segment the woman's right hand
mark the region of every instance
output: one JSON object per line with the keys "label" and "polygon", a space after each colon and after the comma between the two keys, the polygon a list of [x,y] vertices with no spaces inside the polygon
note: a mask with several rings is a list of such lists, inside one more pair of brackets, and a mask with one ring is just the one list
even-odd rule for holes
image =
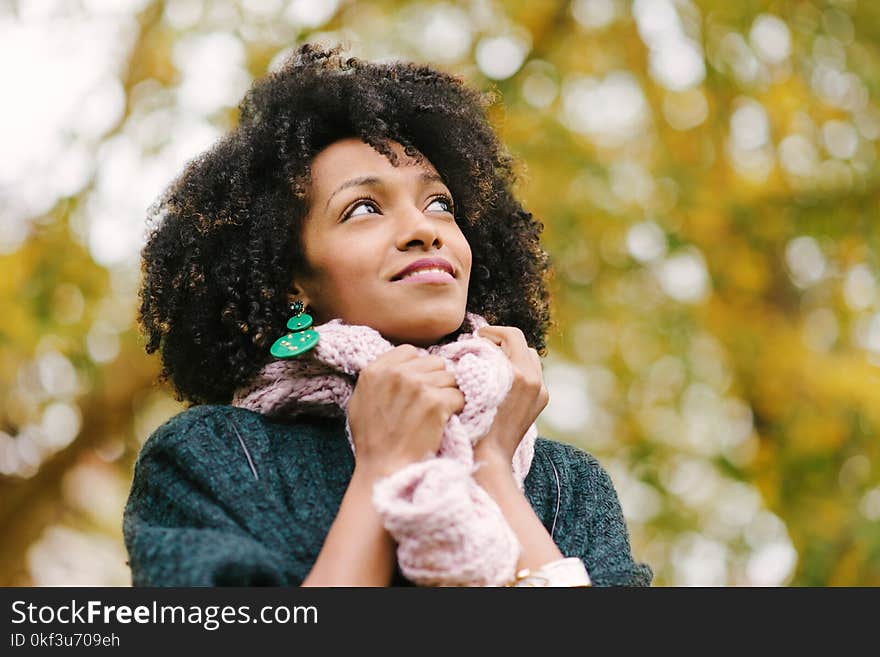
{"label": "woman's right hand", "polygon": [[420,356],[417,347],[404,343],[384,353],[361,370],[348,407],[348,417],[356,454],[356,468],[372,477],[386,476],[407,465],[436,454],[440,447],[444,426],[451,415],[461,411],[464,406],[464,396],[458,388],[453,374],[445,369],[443,358],[434,355]]}

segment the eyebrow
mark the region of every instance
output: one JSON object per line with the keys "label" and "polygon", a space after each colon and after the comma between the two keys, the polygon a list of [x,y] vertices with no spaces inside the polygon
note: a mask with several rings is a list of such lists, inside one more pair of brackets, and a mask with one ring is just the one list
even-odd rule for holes
{"label": "eyebrow", "polygon": [[[330,202],[335,195],[344,190],[351,187],[362,186],[369,186],[374,187],[383,185],[383,179],[375,176],[368,175],[351,179],[341,184],[329,197],[324,211],[329,208]],[[442,177],[435,173],[431,172],[423,172],[419,175],[419,179],[422,183],[439,182],[443,182]]]}

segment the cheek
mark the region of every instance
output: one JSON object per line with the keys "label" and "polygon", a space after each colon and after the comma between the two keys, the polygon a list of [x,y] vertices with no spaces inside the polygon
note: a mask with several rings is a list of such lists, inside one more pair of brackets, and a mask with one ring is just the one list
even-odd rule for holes
{"label": "cheek", "polygon": [[459,260],[462,265],[466,270],[469,275],[472,263],[472,253],[469,244],[463,234],[458,235],[458,241],[456,249]]}
{"label": "cheek", "polygon": [[352,248],[353,245],[337,244],[323,250],[314,264],[318,270],[326,288],[334,294],[342,298],[356,296],[359,290],[377,278],[375,257],[368,252]]}
{"label": "cheek", "polygon": [[306,255],[316,279],[325,292],[338,290],[340,285],[351,279],[355,274],[357,259],[351,248],[346,248],[344,244],[339,244],[329,236],[320,232],[309,233],[304,237]]}
{"label": "cheek", "polygon": [[334,261],[328,263],[322,270],[322,278],[326,281],[326,286],[332,289],[333,293],[341,297],[351,296],[369,280],[367,270],[357,262],[339,257]]}

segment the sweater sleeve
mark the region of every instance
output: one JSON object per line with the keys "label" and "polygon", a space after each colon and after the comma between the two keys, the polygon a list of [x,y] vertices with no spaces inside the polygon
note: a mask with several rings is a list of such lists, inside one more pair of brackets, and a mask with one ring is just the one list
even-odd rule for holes
{"label": "sweater sleeve", "polygon": [[235,444],[216,430],[209,415],[187,411],[157,430],[143,447],[136,463],[132,485],[123,518],[123,532],[134,586],[240,586],[288,584],[282,556],[263,543],[247,529],[246,515],[253,512],[261,496],[258,481],[240,452],[234,453]]}
{"label": "sweater sleeve", "polygon": [[[553,519],[548,528],[553,530],[553,536],[564,556],[581,558],[595,586],[649,586],[654,574],[647,564],[636,562],[632,555],[627,527],[617,493],[609,475],[594,456],[571,445],[552,441],[542,441],[542,450],[551,464],[541,469],[547,473],[539,478],[552,482],[553,500],[555,504],[558,490],[558,512],[549,514]],[[542,508],[553,506],[545,503]]]}

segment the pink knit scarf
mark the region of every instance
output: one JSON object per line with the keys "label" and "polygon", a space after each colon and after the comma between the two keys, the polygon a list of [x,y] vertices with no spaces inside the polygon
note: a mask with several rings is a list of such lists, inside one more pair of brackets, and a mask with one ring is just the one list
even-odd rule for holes
{"label": "pink knit scarf", "polygon": [[[372,498],[387,530],[397,542],[397,560],[405,577],[424,586],[499,586],[513,579],[520,551],[519,543],[493,498],[473,480],[474,465],[473,446],[488,432],[498,407],[511,388],[513,372],[507,357],[491,342],[472,333],[488,322],[478,314],[466,313],[471,332],[461,333],[456,340],[419,349],[420,355],[441,355],[465,398],[464,410],[448,419],[437,456],[406,466],[375,484]],[[250,384],[236,391],[232,404],[270,416],[289,418],[306,413],[333,415],[345,414],[347,439],[355,450],[346,413],[359,370],[394,346],[371,327],[344,324],[339,318],[313,328],[321,335],[316,347],[297,358],[273,361],[264,367]],[[537,433],[534,423],[527,431],[513,457],[512,470],[521,491],[531,465]]]}

